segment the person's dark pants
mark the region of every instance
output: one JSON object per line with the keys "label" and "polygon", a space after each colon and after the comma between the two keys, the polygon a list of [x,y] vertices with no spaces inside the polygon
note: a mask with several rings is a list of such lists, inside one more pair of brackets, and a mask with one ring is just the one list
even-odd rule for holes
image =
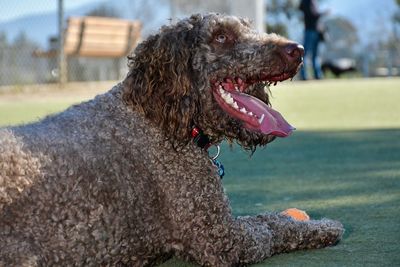
{"label": "person's dark pants", "polygon": [[308,78],[307,73],[307,69],[309,62],[309,57],[310,57],[315,79],[321,79],[323,76],[321,68],[318,57],[318,47],[320,40],[319,33],[315,30],[311,30],[307,29],[306,31],[305,29],[304,40],[304,48],[305,52],[303,66],[300,73],[302,79],[305,80]]}

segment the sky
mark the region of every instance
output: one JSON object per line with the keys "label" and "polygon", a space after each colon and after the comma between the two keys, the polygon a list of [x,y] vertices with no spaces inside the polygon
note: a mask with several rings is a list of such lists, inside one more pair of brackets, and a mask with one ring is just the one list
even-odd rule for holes
{"label": "sky", "polygon": [[[9,20],[24,16],[26,15],[37,14],[56,10],[58,2],[58,0],[0,0],[0,22]],[[84,5],[88,3],[95,2],[101,2],[98,0],[64,0],[64,5],[65,9],[69,9]]]}
{"label": "sky", "polygon": [[[371,38],[371,36],[378,36],[382,37],[389,35],[392,27],[389,20],[384,18],[389,18],[393,12],[397,8],[394,0],[320,0],[320,10],[330,9],[329,16],[341,16],[349,18],[360,32],[361,40]],[[39,14],[56,10],[58,1],[59,0],[0,0],[0,23],[28,15]],[[64,0],[64,6],[66,10],[72,9],[92,3],[100,3],[107,0]],[[296,41],[300,41],[302,34],[299,25],[289,25],[291,35]],[[245,1],[252,1],[250,0],[242,0]]]}
{"label": "sky", "polygon": [[[32,14],[36,14],[51,11],[56,9],[58,1],[56,0],[0,0],[0,22],[9,20],[26,15]],[[363,10],[368,9],[368,0],[325,0],[321,2],[321,8],[325,8],[330,10],[332,15],[338,14],[342,14],[351,10],[355,16],[359,16],[361,20],[363,14]],[[95,2],[101,2],[101,0],[64,0],[65,9],[69,9]],[[393,0],[373,0],[379,2],[382,8],[376,12],[390,12],[395,6]],[[350,13],[345,15],[351,15]]]}

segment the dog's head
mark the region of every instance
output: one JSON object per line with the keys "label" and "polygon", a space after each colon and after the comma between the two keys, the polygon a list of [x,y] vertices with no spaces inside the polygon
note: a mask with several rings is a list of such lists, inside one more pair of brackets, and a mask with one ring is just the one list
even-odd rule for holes
{"label": "dog's head", "polygon": [[243,19],[232,16],[210,14],[205,16],[195,15],[174,25],[162,27],[159,33],[151,36],[140,44],[129,58],[130,71],[124,82],[125,91],[124,99],[144,115],[162,128],[168,137],[183,144],[191,140],[190,131],[193,126],[200,127],[215,143],[224,139],[235,140],[245,148],[253,149],[258,145],[265,145],[277,136],[282,137],[288,136],[293,129],[278,112],[271,108],[267,92],[269,85],[293,77],[297,72],[302,62],[303,48],[299,45],[274,34],[260,34],[251,29],[249,22]]}

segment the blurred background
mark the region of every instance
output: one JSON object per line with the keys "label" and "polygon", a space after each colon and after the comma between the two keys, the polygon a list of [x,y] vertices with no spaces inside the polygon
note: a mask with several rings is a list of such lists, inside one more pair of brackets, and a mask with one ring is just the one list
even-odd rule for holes
{"label": "blurred background", "polygon": [[[141,22],[140,37],[137,41],[156,31],[161,25],[170,23],[174,19],[198,12],[215,11],[245,16],[253,20],[256,28],[261,31],[276,32],[301,43],[303,38],[302,14],[299,9],[299,0],[253,0],[249,1],[237,0],[223,0],[219,1],[205,0],[122,0],[118,1],[106,0],[37,0],[33,1],[27,0],[12,1],[0,0],[0,85],[14,85],[58,82],[62,78],[60,74],[60,52],[59,41],[61,33],[68,29],[68,19],[72,17],[93,16],[110,17]],[[351,70],[344,73],[345,77],[383,77],[400,75],[400,1],[392,0],[375,1],[371,0],[318,0],[320,10],[329,9],[329,14],[320,19],[326,30],[327,38],[320,48],[320,63],[334,63]],[[72,54],[64,53],[66,81],[93,81],[116,80],[123,78],[126,72],[126,53],[122,55],[106,56],[99,54],[92,56],[86,56],[79,53]],[[343,73],[334,73],[328,67],[325,77],[340,77]]]}

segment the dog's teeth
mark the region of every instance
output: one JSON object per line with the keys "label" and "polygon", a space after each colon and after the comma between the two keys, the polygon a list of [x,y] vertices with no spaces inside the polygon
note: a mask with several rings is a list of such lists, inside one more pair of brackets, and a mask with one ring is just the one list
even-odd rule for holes
{"label": "dog's teeth", "polygon": [[237,85],[235,85],[235,90],[238,91],[239,91],[239,89]]}
{"label": "dog's teeth", "polygon": [[240,110],[240,112],[245,113],[246,115],[247,111],[243,106]]}
{"label": "dog's teeth", "polygon": [[227,103],[232,105],[234,102],[233,98],[229,97],[229,94],[228,96],[225,100]]}
{"label": "dog's teeth", "polygon": [[254,115],[251,111],[249,112],[248,113],[249,116],[253,116]]}
{"label": "dog's teeth", "polygon": [[263,121],[265,116],[263,113],[262,115],[258,121],[260,125]]}
{"label": "dog's teeth", "polygon": [[222,94],[222,97],[225,101],[226,102],[229,104],[233,104],[234,103],[234,99],[232,98],[231,94],[226,92],[225,94]]}
{"label": "dog's teeth", "polygon": [[239,107],[237,103],[235,101],[232,105],[235,109],[239,109]]}

